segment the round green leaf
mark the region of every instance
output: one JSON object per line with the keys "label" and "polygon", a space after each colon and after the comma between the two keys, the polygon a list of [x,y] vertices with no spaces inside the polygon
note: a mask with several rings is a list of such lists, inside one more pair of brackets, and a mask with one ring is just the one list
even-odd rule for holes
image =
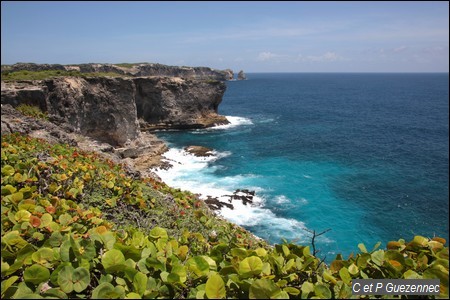
{"label": "round green leaf", "polygon": [[25,270],[23,275],[24,277],[24,281],[32,283],[36,285],[41,284],[39,283],[46,282],[50,277],[50,273],[48,269],[40,265],[32,265]]}
{"label": "round green leaf", "polygon": [[74,280],[73,278],[74,272],[74,268],[70,265],[62,268],[59,272],[57,281],[62,291],[66,293],[71,293],[74,289],[74,283],[73,285]]}
{"label": "round green leaf", "polygon": [[342,267],[339,271],[339,273],[340,277],[345,284],[349,285],[351,281],[351,276],[347,268],[346,267]]}
{"label": "round green leaf", "polygon": [[51,263],[50,262],[54,260],[54,254],[53,249],[47,247],[43,247],[39,249],[39,250],[32,254],[32,260],[37,263],[46,267],[51,267]]}
{"label": "round green leaf", "polygon": [[206,296],[210,299],[220,299],[225,298],[226,295],[225,284],[223,280],[220,275],[216,274],[215,274],[211,276],[210,276],[206,283],[205,290]]}
{"label": "round green leaf", "polygon": [[150,232],[150,237],[154,239],[158,239],[160,238],[168,240],[168,235],[166,230],[160,227],[154,227]]}
{"label": "round green leaf", "polygon": [[1,195],[4,196],[12,194],[16,192],[17,190],[14,186],[7,184],[9,185],[3,186],[1,188]]}
{"label": "round green leaf", "polygon": [[420,279],[423,277],[419,275],[419,274],[412,270],[410,270],[406,271],[403,275],[403,277],[406,279]]}
{"label": "round green leaf", "polygon": [[258,274],[262,272],[263,266],[262,260],[258,257],[256,256],[252,256],[246,258],[239,263],[239,274],[245,276],[257,275]]}
{"label": "round green leaf", "polygon": [[17,276],[13,276],[9,278],[8,279],[1,282],[1,289],[2,299],[8,288],[9,288],[16,282],[19,277]]}
{"label": "round green leaf", "polygon": [[90,282],[90,274],[88,270],[83,267],[79,267],[73,271],[73,288],[75,292],[79,293],[87,288]]}
{"label": "round green leaf", "polygon": [[118,286],[114,287],[111,283],[103,282],[94,289],[92,293],[92,298],[95,299],[116,299],[123,298],[125,295],[125,291],[122,286]]}
{"label": "round green leaf", "polygon": [[106,269],[125,263],[125,258],[123,254],[120,250],[115,249],[111,249],[104,254],[102,258],[102,263],[104,268]]}
{"label": "round green leaf", "polygon": [[307,282],[307,281],[302,284],[301,289],[302,293],[303,293],[307,295],[311,292],[314,291],[314,286],[311,282]]}
{"label": "round green leaf", "polygon": [[126,299],[142,299],[140,295],[136,293],[132,292],[130,293],[128,293],[125,298]]}
{"label": "round green leaf", "polygon": [[6,176],[10,176],[14,175],[15,171],[14,167],[13,167],[9,165],[6,165],[1,169],[2,175]]}
{"label": "round green leaf", "polygon": [[300,290],[296,289],[298,288],[291,287],[287,286],[289,287],[285,287],[283,290],[289,294],[296,296],[300,294]]}
{"label": "round green leaf", "polygon": [[146,289],[148,279],[146,275],[140,272],[137,272],[133,279],[133,286],[135,291],[141,296],[143,295]]}
{"label": "round green leaf", "polygon": [[353,275],[357,275],[359,271],[359,269],[353,262],[349,267],[348,269],[349,273]]}
{"label": "round green leaf", "polygon": [[195,256],[197,257],[190,258],[187,262],[186,264],[189,270],[195,273],[198,277],[207,275],[209,271],[209,264],[204,258],[200,256]]}
{"label": "round green leaf", "polygon": [[179,277],[180,282],[183,283],[187,280],[187,274],[186,270],[184,266],[179,264],[173,265],[171,273],[177,274]]}
{"label": "round green leaf", "polygon": [[[31,212],[21,209],[15,215],[15,219],[18,223],[27,221],[26,222],[30,221]],[[13,195],[14,197],[14,195],[19,193],[21,194],[23,193],[18,192]]]}
{"label": "round green leaf", "polygon": [[314,291],[317,297],[318,297],[321,299],[330,299],[332,295],[330,290],[329,289],[326,285],[322,284],[318,284],[314,286]]}
{"label": "round green leaf", "polygon": [[272,280],[268,279],[258,279],[254,281],[254,283],[250,286],[249,293],[249,298],[252,299],[270,299],[277,298],[278,296],[281,292],[281,290]]}

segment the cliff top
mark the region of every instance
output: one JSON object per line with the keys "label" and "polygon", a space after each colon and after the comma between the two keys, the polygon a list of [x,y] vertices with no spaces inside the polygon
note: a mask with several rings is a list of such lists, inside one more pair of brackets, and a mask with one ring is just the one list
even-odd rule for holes
{"label": "cliff top", "polygon": [[206,67],[170,66],[157,63],[128,63],[108,64],[94,63],[66,65],[56,64],[17,63],[12,65],[1,65],[2,80],[22,80],[45,79],[60,76],[108,76],[112,77],[123,76],[139,77],[146,76],[160,76],[179,77],[192,79],[209,80],[218,80],[223,81],[232,79],[234,75],[232,70],[218,70]]}

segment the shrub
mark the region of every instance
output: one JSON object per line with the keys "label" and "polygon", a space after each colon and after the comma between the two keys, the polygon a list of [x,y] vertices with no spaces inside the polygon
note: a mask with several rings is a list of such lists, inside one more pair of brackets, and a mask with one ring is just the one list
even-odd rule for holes
{"label": "shrub", "polygon": [[40,119],[48,120],[48,115],[46,112],[42,112],[39,107],[31,105],[23,104],[21,104],[15,108],[21,112],[25,115]]}
{"label": "shrub", "polygon": [[[254,237],[242,228],[215,217],[191,194],[150,179],[136,180],[127,175],[122,166],[101,158],[97,155],[64,145],[49,145],[45,141],[18,134],[2,134],[1,163],[1,248],[2,298],[202,298],[355,298],[351,293],[351,280],[358,278],[439,278],[441,283],[441,297],[448,297],[448,248],[444,239],[417,236],[409,243],[403,240],[389,242],[386,250],[378,249],[379,243],[369,252],[363,244],[359,245],[359,253],[345,260],[339,254],[329,267],[310,252],[310,247],[286,242],[272,247]],[[130,211],[123,226],[121,216],[126,210]],[[155,222],[144,223],[143,217],[154,218]]]}

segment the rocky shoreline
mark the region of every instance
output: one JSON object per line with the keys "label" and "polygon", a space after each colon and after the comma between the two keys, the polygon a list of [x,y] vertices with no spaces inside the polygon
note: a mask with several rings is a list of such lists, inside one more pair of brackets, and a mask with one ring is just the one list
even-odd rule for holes
{"label": "rocky shoreline", "polygon": [[[234,79],[232,70],[217,70],[201,67],[176,67],[157,64],[84,64],[70,66],[26,63],[2,67],[1,98],[1,125],[2,133],[11,133],[18,132],[46,140],[52,143],[66,143],[84,150],[93,151],[117,163],[125,164],[130,172],[137,176],[161,179],[150,169],[155,168],[169,169],[171,164],[161,158],[168,149],[167,145],[150,132],[160,129],[185,129],[204,128],[230,123],[226,118],[217,112],[227,85],[222,81]],[[3,80],[3,75],[10,75],[21,71],[34,72],[57,71],[61,72],[72,71],[94,74],[94,76],[58,76],[40,80]],[[229,198],[229,203],[210,197],[204,201],[211,209],[216,210],[225,206],[233,210],[232,200],[240,200],[246,205],[251,202],[255,192],[243,190],[236,190]],[[48,116],[47,120],[39,119],[25,115],[15,108],[22,105],[37,107]],[[213,156],[213,149],[192,145],[186,147],[185,151],[197,156]],[[245,74],[240,70],[238,80],[246,80]],[[100,72],[109,72],[119,76],[105,76]]]}

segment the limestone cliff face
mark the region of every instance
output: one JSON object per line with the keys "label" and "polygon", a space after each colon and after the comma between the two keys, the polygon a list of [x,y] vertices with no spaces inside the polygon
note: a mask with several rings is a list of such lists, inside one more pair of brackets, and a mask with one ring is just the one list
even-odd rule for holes
{"label": "limestone cliff face", "polygon": [[49,114],[55,116],[65,123],[72,125],[76,131],[101,141],[116,145],[122,145],[128,140],[133,140],[138,136],[139,130],[139,126],[136,116],[136,105],[134,100],[135,92],[135,87],[133,81],[129,79],[115,78],[103,78],[99,77],[93,78],[62,77],[57,79],[46,81],[48,92],[46,100]]}
{"label": "limestone cliff face", "polygon": [[226,118],[217,114],[217,110],[225,90],[225,83],[218,81],[204,81],[184,79],[172,77],[134,77],[122,78],[100,77],[85,78],[75,77],[61,77],[47,80],[24,81],[14,82],[2,82],[1,91],[1,103],[16,106],[22,103],[39,106],[43,111],[47,111],[52,121],[70,128],[71,130],[116,146],[120,146],[137,137],[140,131],[139,118],[143,129],[178,128],[202,128],[218,124],[228,124]]}
{"label": "limestone cliff face", "polygon": [[136,87],[136,95],[137,117],[146,121],[148,129],[171,128],[202,128],[211,126],[215,124],[224,124],[228,123],[225,117],[217,115],[218,107],[221,102],[226,87],[224,83],[219,81],[196,81],[179,78],[161,77],[155,77],[151,78],[138,78],[134,79]]}

